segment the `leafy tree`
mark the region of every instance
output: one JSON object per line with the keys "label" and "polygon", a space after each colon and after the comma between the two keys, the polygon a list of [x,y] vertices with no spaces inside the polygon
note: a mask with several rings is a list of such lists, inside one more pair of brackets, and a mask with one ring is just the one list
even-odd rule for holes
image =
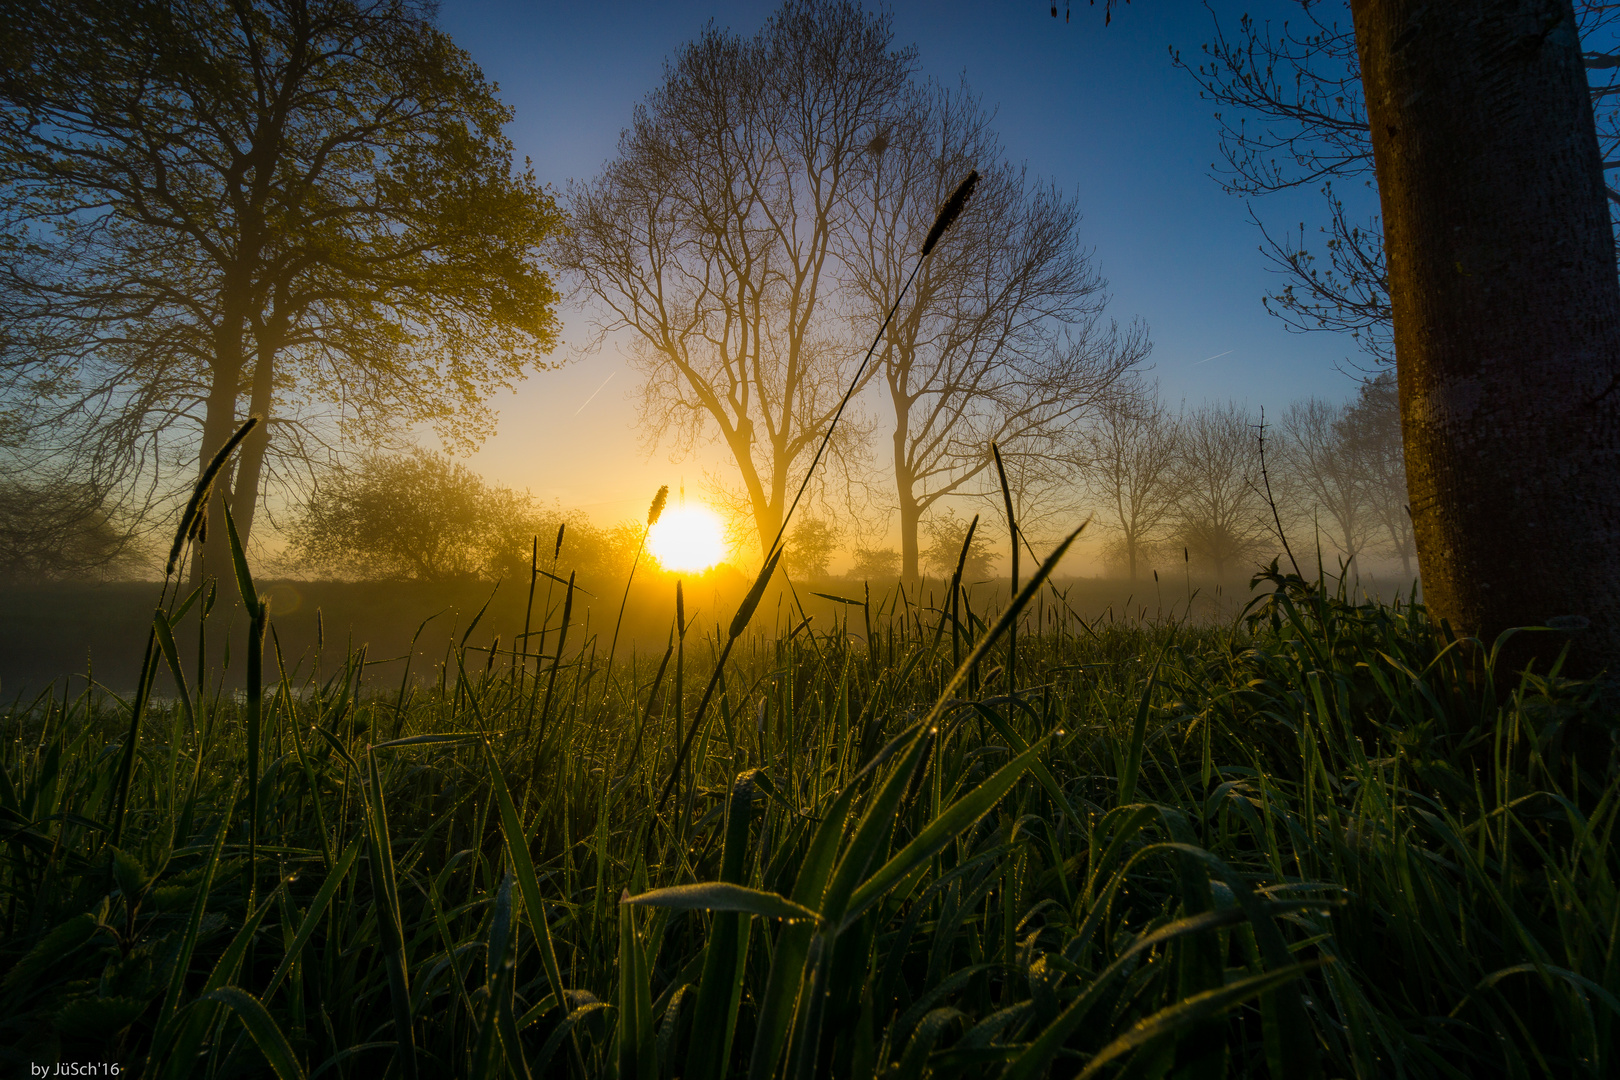
{"label": "leafy tree", "polygon": [[[948,579],[955,570],[969,523],[959,518],[954,508],[948,508],[943,514],[936,512],[923,521],[922,528],[928,542],[922,553],[923,564],[932,574]],[[974,533],[963,566],[963,582],[968,583],[988,580],[993,576],[996,557],[991,547],[991,536],[982,517]]]}
{"label": "leafy tree", "polygon": [[535,253],[561,222],[552,200],[527,170],[516,171],[502,126],[511,116],[472,61],[431,23],[431,9],[412,0],[254,0],[226,5],[204,0],[4,0],[0,15],[0,264],[7,283],[0,309],[0,394],[35,439],[62,446],[93,444],[102,475],[154,474],[179,455],[207,460],[247,412],[266,417],[211,500],[210,563],[218,563],[226,501],[246,534],[265,483],[330,447],[334,423],[350,438],[379,442],[406,424],[427,423],[457,446],[483,436],[493,423],[484,397],[539,367],[556,337],[555,292]]}
{"label": "leafy tree", "polygon": [[802,579],[826,577],[831,558],[837,546],[838,534],[834,526],[819,518],[806,517],[797,522],[789,535],[783,558],[789,572]]}
{"label": "leafy tree", "polygon": [[853,553],[853,562],[849,577],[861,579],[890,579],[899,577],[902,565],[901,556],[898,550],[891,548],[856,547]]}
{"label": "leafy tree", "polygon": [[542,525],[527,498],[503,489],[491,489],[478,474],[442,454],[418,450],[406,455],[368,455],[319,486],[289,525],[291,556],[305,565],[358,577],[439,580],[470,577],[511,558],[513,548],[538,533]]}
{"label": "leafy tree", "polygon": [[[856,206],[870,197],[859,159],[876,133],[887,128],[912,66],[911,52],[893,50],[889,20],[844,0],[790,0],[748,41],[711,25],[668,64],[664,83],[638,108],[614,158],[597,179],[569,188],[572,228],[560,245],[562,262],[608,313],[601,330],[628,329],[633,359],[645,376],[642,400],[643,429],[654,442],[671,436],[684,448],[705,434],[718,434],[738,469],[743,501],[763,549],[774,541],[794,491],[842,396],[856,357],[825,329],[837,291],[837,243]],[[845,446],[856,427],[840,426]]]}
{"label": "leafy tree", "polygon": [[1112,399],[1124,375],[1147,356],[1150,346],[1140,324],[1123,331],[1102,319],[1105,284],[1080,241],[1078,203],[1008,163],[982,104],[965,88],[954,91],[932,85],[908,88],[904,107],[889,126],[875,134],[861,159],[871,198],[855,205],[853,226],[841,238],[859,303],[860,325],[876,325],[897,301],[940,205],[972,167],[983,179],[936,255],[924,263],[879,348],[882,381],[895,416],[890,441],[905,576],[918,574],[919,523],[936,502],[989,480],[992,442],[1020,479],[1020,494],[1031,493],[1068,472],[1063,436],[1076,421]]}

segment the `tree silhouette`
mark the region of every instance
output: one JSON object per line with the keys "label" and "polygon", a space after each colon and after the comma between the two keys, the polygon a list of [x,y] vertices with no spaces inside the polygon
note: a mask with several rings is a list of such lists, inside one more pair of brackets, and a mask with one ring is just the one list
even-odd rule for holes
{"label": "tree silhouette", "polygon": [[157,475],[176,455],[208,460],[247,412],[264,418],[211,499],[210,564],[222,568],[223,508],[229,502],[245,541],[265,482],[331,445],[336,423],[347,437],[379,440],[407,424],[427,423],[456,445],[480,438],[493,422],[484,398],[540,366],[556,335],[555,292],[534,253],[561,218],[529,171],[513,171],[511,145],[500,128],[511,117],[470,59],[433,25],[429,8],[406,0],[264,0],[225,5],[199,0],[134,5],[110,0],[43,1],[0,5],[0,224],[9,242],[1,246],[0,394],[28,435],[65,451],[92,445],[99,476]]}

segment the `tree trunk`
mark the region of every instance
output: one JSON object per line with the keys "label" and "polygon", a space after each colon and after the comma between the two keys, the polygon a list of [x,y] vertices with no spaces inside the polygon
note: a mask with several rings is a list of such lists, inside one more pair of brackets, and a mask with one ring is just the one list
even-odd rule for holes
{"label": "tree trunk", "polygon": [[899,498],[899,518],[901,537],[902,579],[908,581],[918,581],[920,569],[920,553],[919,532],[921,511],[908,486],[897,486]]}
{"label": "tree trunk", "polygon": [[1507,660],[1516,666],[1535,658],[1541,671],[1566,642],[1572,643],[1571,670],[1589,674],[1620,656],[1620,294],[1602,168],[1570,0],[1454,0],[1440,5],[1408,0],[1351,0],[1383,214],[1410,507],[1425,599],[1433,615],[1489,644],[1507,627],[1535,625],[1588,626],[1575,634],[1519,634]]}
{"label": "tree trunk", "polygon": [[891,448],[901,535],[902,581],[918,582],[920,574],[920,551],[919,532],[922,509],[916,495],[916,478],[909,464],[907,449],[909,430],[910,400],[904,392],[909,365],[898,365],[893,359],[886,359],[892,370],[887,379],[891,402],[895,412],[895,425],[891,433]]}
{"label": "tree trunk", "polygon": [[[243,367],[242,306],[227,303],[219,326],[214,330],[215,356],[210,369],[212,380],[206,402],[201,444],[199,452],[199,477],[237,428],[235,405]],[[200,584],[205,572],[228,578],[230,561],[224,511],[231,489],[231,468],[228,464],[216,477],[206,511],[206,541],[193,550],[190,577],[192,585]]]}
{"label": "tree trunk", "polygon": [[239,460],[231,495],[231,509],[244,551],[249,543],[262,484],[263,465],[269,442],[269,426],[274,380],[274,366],[282,335],[280,325],[272,325],[256,335],[258,345],[249,402],[249,415],[260,417],[260,424],[244,441],[239,451]]}

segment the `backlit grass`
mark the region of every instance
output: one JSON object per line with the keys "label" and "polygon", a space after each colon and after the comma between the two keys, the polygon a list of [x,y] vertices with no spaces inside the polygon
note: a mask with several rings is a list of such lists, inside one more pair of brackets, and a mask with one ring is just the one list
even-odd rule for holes
{"label": "backlit grass", "polygon": [[[1007,1076],[1611,1076],[1620,1001],[1609,715],[1596,686],[1552,677],[1491,678],[1489,654],[1430,625],[1421,606],[1359,604],[1279,576],[1250,619],[1208,627],[1158,621],[1081,625],[1054,599],[1021,610],[1015,686],[1008,685],[1006,639],[968,597],[941,612],[897,593],[842,607],[848,622],[820,627],[786,603],[778,625],[742,631],[701,717],[694,715],[725,639],[673,629],[668,654],[607,665],[598,640],[560,633],[563,601],[535,614],[529,655],[465,651],[420,682],[362,683],[360,654],[315,666],[266,640],[261,693],[219,693],[219,672],[174,648],[160,619],[152,656],[186,681],[175,700],[147,700],[133,756],[125,754],[133,704],[92,690],[44,696],[3,716],[1,1040],[8,1073],[52,1061],[114,1061],[142,1076]],[[204,618],[207,603],[170,603],[174,622]]]}

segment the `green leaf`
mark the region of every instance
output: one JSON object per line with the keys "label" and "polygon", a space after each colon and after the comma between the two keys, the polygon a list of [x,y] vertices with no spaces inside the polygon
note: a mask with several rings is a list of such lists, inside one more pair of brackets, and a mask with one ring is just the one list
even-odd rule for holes
{"label": "green leaf", "polygon": [[1120,806],[1128,806],[1134,802],[1152,696],[1156,683],[1157,673],[1164,656],[1163,650],[1155,662],[1145,689],[1140,699],[1133,725],[1128,753],[1120,779],[1118,802]]}
{"label": "green leaf", "polygon": [[898,882],[944,847],[956,836],[989,811],[1036,760],[1045,743],[1044,739],[1013,760],[945,810],[908,844],[856,890],[843,917],[842,926],[846,927]]}
{"label": "green leaf", "polygon": [[1213,1018],[1233,1007],[1293,980],[1319,965],[1312,963],[1296,965],[1250,977],[1189,997],[1142,1020],[1129,1031],[1104,1047],[1088,1064],[1077,1080],[1083,1080],[1096,1074],[1105,1064],[1126,1053],[1151,1042]]}
{"label": "green leaf", "polygon": [[[472,693],[461,657],[457,654],[458,685],[468,691],[467,699],[476,725],[479,729],[491,787],[498,807],[505,848],[523,898],[525,915],[540,951],[542,963],[552,993],[558,1001],[566,1001],[566,996],[538,882],[528,848],[528,840],[493,751],[476,694]],[[583,1069],[583,1062],[574,1045],[576,1067]],[[564,1025],[571,1030],[571,1018]]]}
{"label": "green leaf", "polygon": [[230,552],[240,595],[247,611],[251,614],[259,610],[258,598],[232,514],[227,501],[224,510]]}
{"label": "green leaf", "polygon": [[1085,1019],[1091,1009],[1101,998],[1113,980],[1125,970],[1127,964],[1142,951],[1189,934],[1198,933],[1243,921],[1245,915],[1238,909],[1208,912],[1178,920],[1140,938],[1082,988],[1079,994],[1069,1005],[1024,1051],[1011,1065],[1002,1080],[1031,1080],[1043,1074],[1052,1060]]}
{"label": "green leaf", "polygon": [[145,1010],[149,1002],[127,997],[86,997],[71,1001],[55,1014],[54,1025],[64,1035],[84,1039],[109,1039],[128,1026]]}
{"label": "green leaf", "polygon": [[[779,932],[756,1025],[749,1070],[750,1080],[768,1080],[773,1076],[785,1043],[802,983],[810,943],[815,927],[808,921],[788,921]],[[792,901],[806,906],[819,905],[835,863],[838,845],[859,788],[858,778],[851,781],[832,803],[813,836],[802,862],[792,895]]]}
{"label": "green leaf", "polygon": [[447,733],[428,734],[396,739],[372,745],[372,750],[445,743],[464,743],[476,741],[480,736],[473,732],[445,732]]}
{"label": "green leaf", "polygon": [[259,1000],[236,986],[227,986],[209,992],[201,999],[226,1005],[236,1013],[277,1076],[281,1080],[304,1080],[305,1074],[285,1036]]}
{"label": "green leaf", "polygon": [[3,985],[6,990],[11,991],[28,985],[47,971],[63,963],[71,954],[89,941],[101,924],[93,913],[82,913],[56,926],[37,944],[6,974]]}
{"label": "green leaf", "polygon": [[303,918],[294,938],[264,991],[263,1000],[270,1000],[317,929],[321,918],[358,854],[363,842],[361,838],[355,838],[344,851],[337,864],[327,876]]}
{"label": "green leaf", "polygon": [[774,893],[725,882],[713,882],[669,887],[622,899],[624,904],[682,910],[701,910],[739,912],[771,918],[798,919],[819,921],[816,911]]}
{"label": "green leaf", "polygon": [[138,901],[144,893],[150,877],[138,858],[123,849],[115,848],[113,852],[113,872],[114,878],[127,902],[132,905]]}

